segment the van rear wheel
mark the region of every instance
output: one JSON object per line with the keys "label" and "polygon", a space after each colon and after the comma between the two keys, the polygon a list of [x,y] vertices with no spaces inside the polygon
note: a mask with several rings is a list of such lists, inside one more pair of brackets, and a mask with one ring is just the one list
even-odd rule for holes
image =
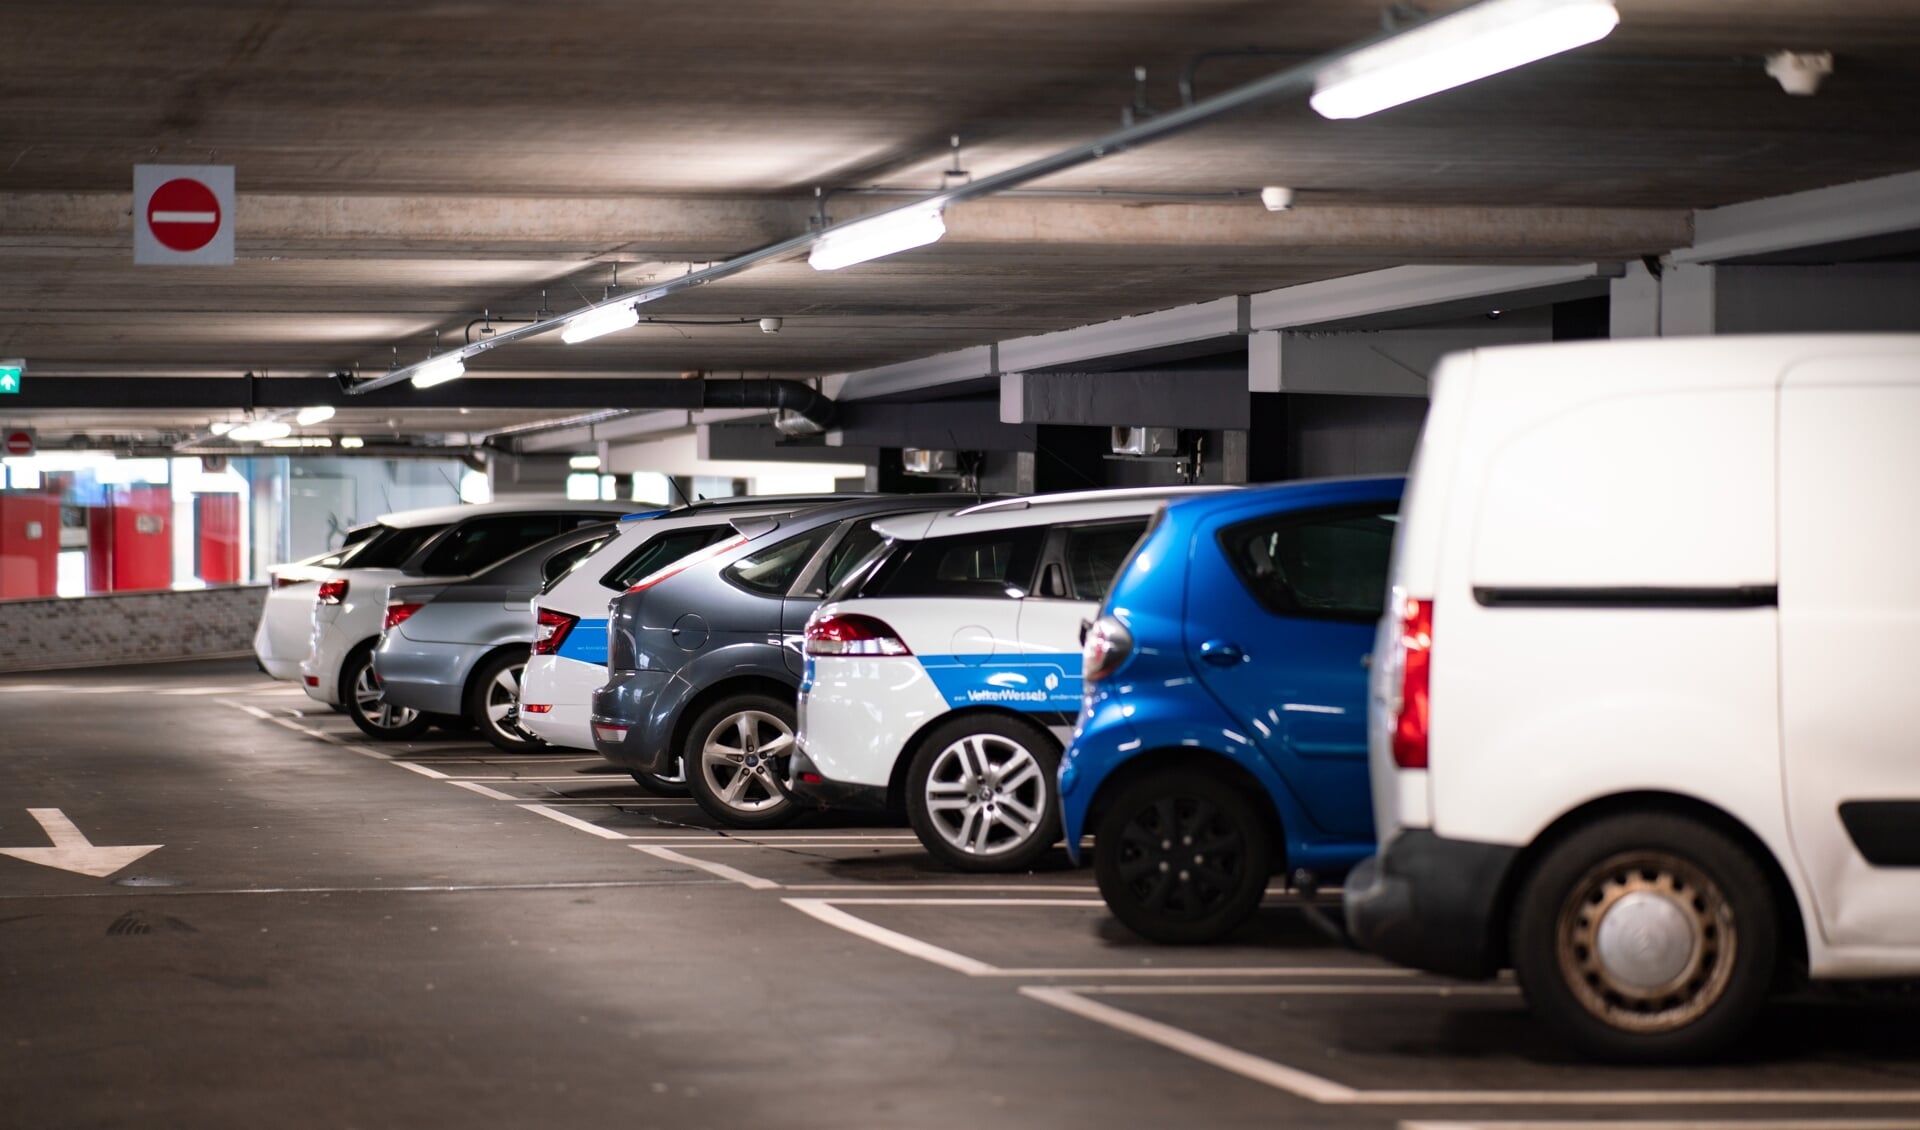
{"label": "van rear wheel", "polygon": [[1609,816],[1579,829],[1548,851],[1519,888],[1511,929],[1511,953],[1517,977],[1535,1015],[1588,1055],[1614,1061],[1695,1060],[1719,1052],[1748,1030],[1774,983],[1780,925],[1771,886],[1749,851],[1703,823],[1670,813]]}
{"label": "van rear wheel", "polygon": [[1267,821],[1240,791],[1206,773],[1188,768],[1159,771],[1131,783],[1107,806],[1095,829],[1094,866],[1100,891],[1111,912],[1127,927],[1151,941],[1172,944],[1204,943],[1221,939],[1246,921],[1259,905],[1272,869],[1273,838]]}

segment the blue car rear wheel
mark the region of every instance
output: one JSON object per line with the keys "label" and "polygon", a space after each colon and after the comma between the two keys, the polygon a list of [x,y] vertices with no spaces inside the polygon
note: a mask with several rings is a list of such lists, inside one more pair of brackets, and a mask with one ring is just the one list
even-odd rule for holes
{"label": "blue car rear wheel", "polygon": [[1153,942],[1191,944],[1219,940],[1246,921],[1260,904],[1272,869],[1272,835],[1261,813],[1241,792],[1217,778],[1198,770],[1170,769],[1133,781],[1105,808],[1095,832],[1094,861],[1099,890],[1112,913],[1128,928]]}

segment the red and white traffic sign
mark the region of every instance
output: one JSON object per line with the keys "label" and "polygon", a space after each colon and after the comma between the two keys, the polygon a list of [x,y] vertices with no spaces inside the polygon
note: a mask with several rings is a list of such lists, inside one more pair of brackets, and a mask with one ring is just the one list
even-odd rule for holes
{"label": "red and white traffic sign", "polygon": [[7,456],[21,457],[34,455],[36,450],[36,437],[34,431],[27,429],[7,429],[4,434],[4,451]]}
{"label": "red and white traffic sign", "polygon": [[146,265],[230,265],[233,261],[234,167],[138,165],[134,166],[135,263]]}

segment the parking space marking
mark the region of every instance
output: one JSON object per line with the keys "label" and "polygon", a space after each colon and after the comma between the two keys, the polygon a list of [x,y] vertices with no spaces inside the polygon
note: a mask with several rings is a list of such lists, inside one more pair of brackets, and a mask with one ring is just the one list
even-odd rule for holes
{"label": "parking space marking", "polygon": [[447,779],[447,775],[429,767],[395,759],[392,762],[399,767],[433,779],[443,780]]}
{"label": "parking space marking", "polygon": [[[492,799],[512,802],[522,799],[490,788],[479,783],[467,781],[447,781],[453,786],[467,790]],[[408,769],[415,767],[404,762],[399,764],[407,764]]]}
{"label": "parking space marking", "polygon": [[678,863],[696,868],[756,890],[779,889],[782,885],[775,881],[756,876],[724,864],[697,859],[665,847],[646,844],[631,844],[634,849],[667,861]]}
{"label": "parking space marking", "polygon": [[601,838],[615,840],[625,840],[629,838],[626,834],[616,832],[577,818],[544,804],[536,804],[522,803],[517,806],[526,811],[541,815],[565,825]]}
{"label": "parking space marking", "polygon": [[1403,1120],[1398,1123],[1398,1130],[1920,1130],[1920,1119],[1817,1119],[1674,1120],[1570,1121],[1455,1121]]}
{"label": "parking space marking", "polygon": [[[1481,1090],[1362,1090],[1222,1044],[1207,1037],[1096,1001],[1086,994],[1105,991],[1106,986],[1026,986],[1017,989],[1024,996],[1299,1097],[1327,1105],[1421,1106],[1541,1106],[1574,1105],[1637,1106],[1686,1105],[1890,1105],[1920,1102],[1920,1091],[1794,1090]],[[1208,990],[1218,994],[1298,992],[1337,992],[1339,986],[1135,986],[1117,987],[1133,995],[1197,995]],[[1408,995],[1430,995],[1439,986],[1352,986],[1355,995],[1398,992]]]}

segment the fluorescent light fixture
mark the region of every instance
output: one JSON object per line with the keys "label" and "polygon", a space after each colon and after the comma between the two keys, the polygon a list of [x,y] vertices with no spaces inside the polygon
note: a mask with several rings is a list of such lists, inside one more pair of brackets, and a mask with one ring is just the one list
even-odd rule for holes
{"label": "fluorescent light fixture", "polygon": [[434,359],[422,365],[411,378],[411,382],[416,388],[425,389],[463,377],[465,371],[464,362],[461,356],[454,354]]}
{"label": "fluorescent light fixture", "polygon": [[634,326],[639,320],[636,302],[593,309],[569,319],[562,333],[562,340],[570,344],[583,342]]}
{"label": "fluorescent light fixture", "polygon": [[364,441],[361,437],[355,436],[344,436],[339,440],[341,448],[350,449],[356,449],[364,447]]}
{"label": "fluorescent light fixture", "polygon": [[272,448],[332,448],[332,440],[325,436],[300,436],[261,440],[261,446]]}
{"label": "fluorescent light fixture", "polygon": [[295,418],[297,424],[302,427],[315,425],[332,418],[336,413],[336,408],[326,405],[306,407],[298,411]]}
{"label": "fluorescent light fixture", "polygon": [[1618,14],[1611,0],[1483,0],[1341,59],[1318,73],[1310,103],[1317,112],[1331,119],[1354,119],[1496,74],[1603,39],[1618,24]]}
{"label": "fluorescent light fixture", "polygon": [[886,213],[824,233],[814,242],[808,263],[817,270],[834,270],[933,243],[942,238],[946,231],[940,207],[932,207]]}
{"label": "fluorescent light fixture", "polygon": [[577,471],[598,471],[601,465],[601,461],[599,455],[573,455],[569,461],[570,469]]}
{"label": "fluorescent light fixture", "polygon": [[281,439],[290,435],[293,429],[291,425],[283,420],[270,420],[248,421],[233,427],[227,433],[227,438],[237,442],[250,443]]}
{"label": "fluorescent light fixture", "polygon": [[216,436],[224,436],[236,426],[234,422],[228,421],[214,421],[209,425],[209,429],[212,434]]}

